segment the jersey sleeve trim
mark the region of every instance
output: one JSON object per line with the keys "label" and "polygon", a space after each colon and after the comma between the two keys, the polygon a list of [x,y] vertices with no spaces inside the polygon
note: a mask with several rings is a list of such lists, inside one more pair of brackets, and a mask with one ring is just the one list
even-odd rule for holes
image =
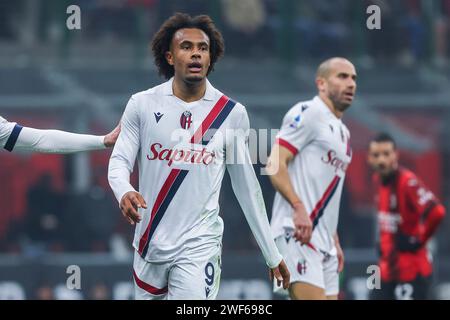
{"label": "jersey sleeve trim", "polygon": [[13,129],[4,147],[7,151],[12,152],[15,146],[20,133],[23,128],[23,127],[17,124],[16,124]]}
{"label": "jersey sleeve trim", "polygon": [[276,143],[288,149],[294,156],[298,153],[298,149],[297,148],[287,141],[281,138],[277,138]]}

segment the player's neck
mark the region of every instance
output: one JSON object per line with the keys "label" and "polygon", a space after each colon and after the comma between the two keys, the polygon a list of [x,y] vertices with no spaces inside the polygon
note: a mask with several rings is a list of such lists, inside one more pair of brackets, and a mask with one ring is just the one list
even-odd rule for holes
{"label": "player's neck", "polygon": [[339,111],[334,105],[332,101],[325,95],[321,93],[320,92],[319,96],[325,104],[335,116],[339,119],[341,119],[343,115],[343,111]]}
{"label": "player's neck", "polygon": [[174,95],[180,99],[186,102],[191,102],[200,100],[205,94],[206,88],[206,78],[202,80],[197,83],[189,83],[175,77],[173,83],[172,87]]}

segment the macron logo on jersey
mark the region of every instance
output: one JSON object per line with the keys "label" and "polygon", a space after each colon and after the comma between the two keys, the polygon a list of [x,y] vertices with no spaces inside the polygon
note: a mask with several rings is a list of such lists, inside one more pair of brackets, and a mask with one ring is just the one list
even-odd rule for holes
{"label": "macron logo on jersey", "polygon": [[197,164],[201,164],[208,165],[215,160],[215,153],[208,151],[204,146],[201,150],[197,150],[193,148],[187,149],[171,149],[165,148],[159,143],[153,143],[150,148],[150,154],[146,155],[148,160],[157,160],[168,161],[168,165],[170,166],[174,163]]}
{"label": "macron logo on jersey", "polygon": [[158,123],[160,119],[161,119],[164,114],[162,114],[159,112],[155,113],[154,112],[155,119],[157,123]]}

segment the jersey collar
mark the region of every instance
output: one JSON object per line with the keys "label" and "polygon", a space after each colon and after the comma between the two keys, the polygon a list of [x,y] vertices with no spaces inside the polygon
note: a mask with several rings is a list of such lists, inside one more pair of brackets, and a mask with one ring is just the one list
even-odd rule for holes
{"label": "jersey collar", "polygon": [[325,114],[329,114],[331,116],[335,119],[339,121],[341,121],[341,119],[337,117],[336,116],[325,103],[320,97],[321,96],[317,96],[319,95],[315,96],[313,100],[315,104],[319,106]]}
{"label": "jersey collar", "polygon": [[[204,95],[202,99],[200,100],[213,101],[215,98],[215,89],[211,84],[207,78],[206,80],[206,90]],[[174,96],[173,91],[173,83],[174,77],[173,77],[163,84],[163,94],[166,95],[170,96]]]}

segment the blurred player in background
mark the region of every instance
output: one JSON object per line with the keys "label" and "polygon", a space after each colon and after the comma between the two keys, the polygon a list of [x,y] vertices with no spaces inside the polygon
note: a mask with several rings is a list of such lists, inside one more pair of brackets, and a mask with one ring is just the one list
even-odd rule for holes
{"label": "blurred player in background", "polygon": [[379,246],[380,258],[379,263],[381,275],[381,289],[372,289],[372,299],[427,299],[431,280],[432,270],[431,258],[426,245],[435,232],[445,215],[445,209],[433,194],[413,172],[399,166],[396,144],[393,138],[387,134],[381,133],[371,141],[368,153],[368,162],[376,173],[374,179],[378,185],[377,200],[379,235]]}
{"label": "blurred player in background", "polygon": [[[159,72],[169,81],[150,89],[133,95],[129,101],[122,119],[122,132],[111,156],[109,168],[109,181],[124,215],[132,225],[137,223],[133,245],[135,249],[134,265],[135,299],[214,299],[218,293],[221,270],[221,245],[223,230],[223,222],[219,215],[219,197],[223,176],[227,167],[231,178],[233,189],[273,276],[287,288],[289,280],[289,272],[273,240],[260,187],[251,162],[248,147],[249,120],[245,107],[228,98],[210,84],[206,77],[225,50],[222,36],[208,16],[197,16],[193,18],[188,15],[178,13],[167,20],[155,35],[151,46]],[[139,194],[130,183],[130,176],[137,157],[139,168]],[[238,136],[228,136],[227,131],[235,132]],[[236,158],[234,162],[229,156],[229,150]]]}
{"label": "blurred player in background", "polygon": [[23,127],[13,122],[9,122],[0,115],[0,147],[11,152],[15,149],[19,149],[36,152],[49,153],[60,153],[60,154],[103,149],[107,147],[112,147],[115,143],[120,132],[120,124],[111,132],[105,136],[101,136],[78,134],[57,130],[45,130]]}
{"label": "blurred player in background", "polygon": [[[337,229],[340,200],[346,171],[351,160],[350,135],[348,130],[341,119],[345,111],[351,106],[356,90],[356,72],[352,63],[342,58],[332,58],[322,63],[318,69],[316,79],[318,94],[313,100],[298,103],[288,111],[283,120],[282,126],[272,150],[267,168],[272,183],[277,192],[275,196],[271,222],[273,235],[291,273],[291,283],[289,292],[291,299],[336,299],[339,292],[339,272],[343,271],[344,257],[338,240]],[[275,284],[275,293],[279,288]]]}

